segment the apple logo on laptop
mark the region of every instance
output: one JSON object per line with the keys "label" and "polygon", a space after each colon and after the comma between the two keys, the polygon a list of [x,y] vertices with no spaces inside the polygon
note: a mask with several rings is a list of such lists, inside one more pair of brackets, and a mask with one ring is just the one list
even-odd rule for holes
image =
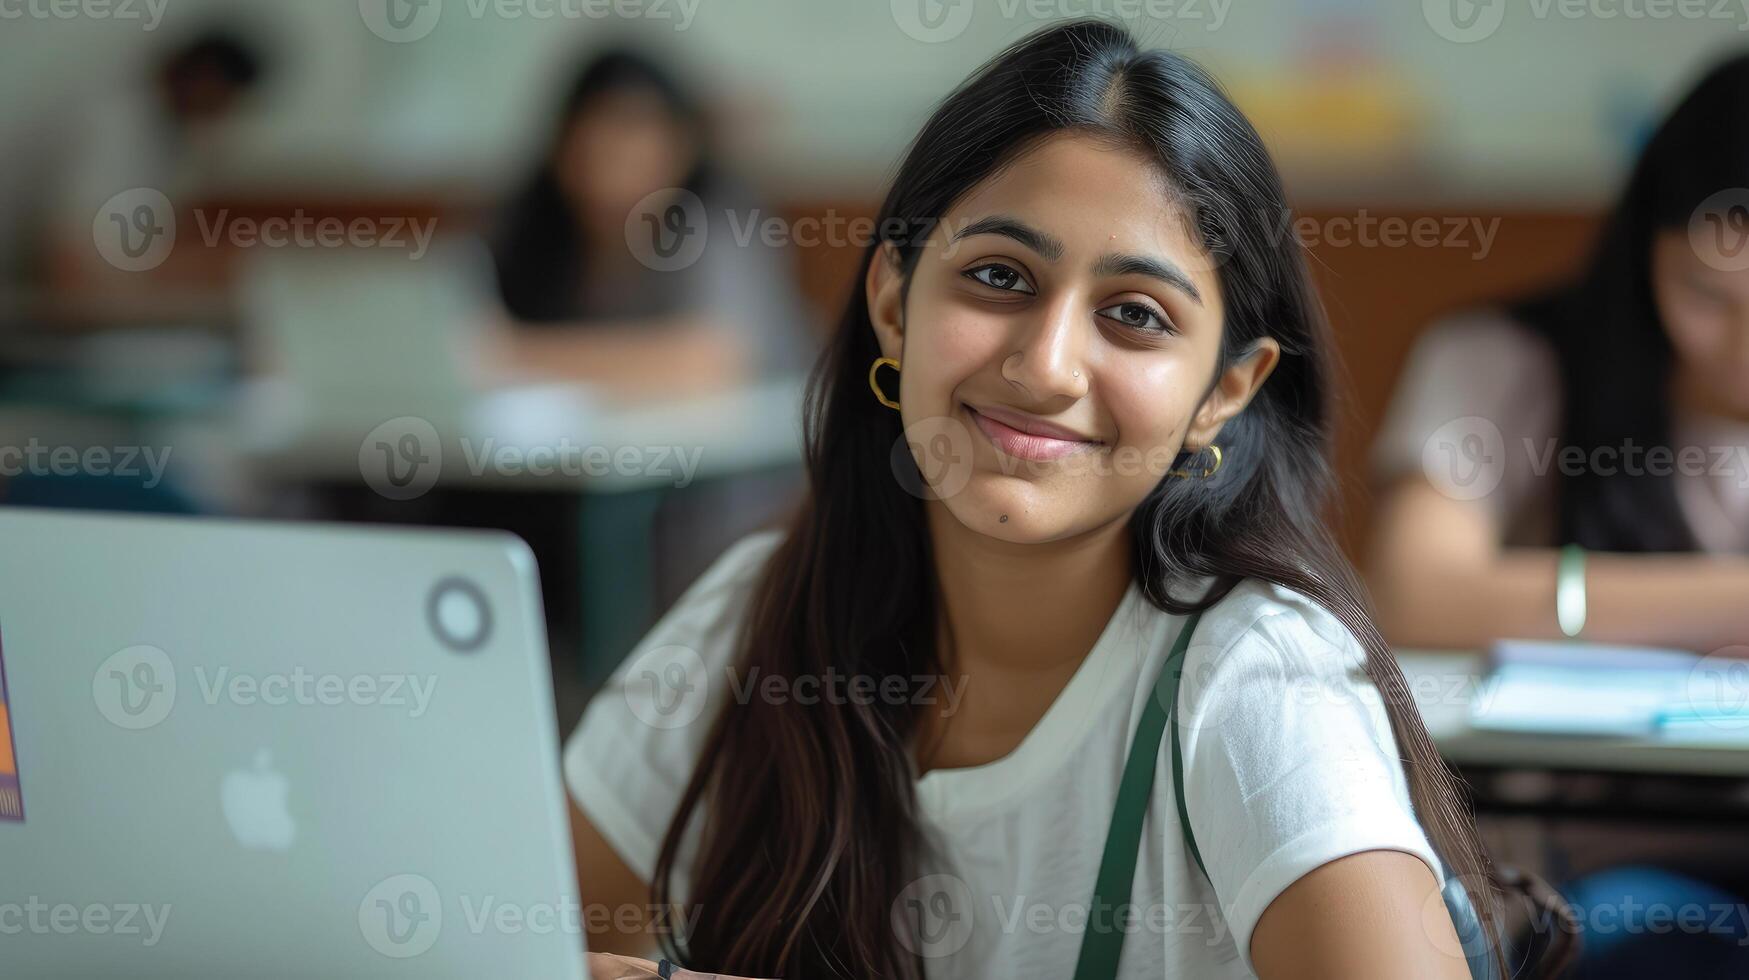
{"label": "apple logo on laptop", "polygon": [[225,775],[221,788],[221,804],[226,821],[237,841],[246,848],[283,851],[290,848],[296,836],[296,824],[288,808],[289,780],[273,768],[269,751],[261,748],[257,753],[251,768],[235,770]]}

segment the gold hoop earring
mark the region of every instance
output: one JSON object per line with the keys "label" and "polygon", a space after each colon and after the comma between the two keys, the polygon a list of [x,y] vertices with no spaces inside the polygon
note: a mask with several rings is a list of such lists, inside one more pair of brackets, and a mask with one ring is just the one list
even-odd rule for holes
{"label": "gold hoop earring", "polygon": [[1199,473],[1193,474],[1185,470],[1174,470],[1168,471],[1168,476],[1180,478],[1188,478],[1194,476],[1198,478],[1207,478],[1212,476],[1221,468],[1223,461],[1222,449],[1217,445],[1211,444],[1207,448],[1213,455],[1213,466],[1204,469]]}
{"label": "gold hoop earring", "polygon": [[889,365],[897,372],[900,366],[899,360],[888,357],[881,357],[876,359],[871,366],[868,377],[870,387],[878,401],[885,406],[898,411],[900,407],[898,402],[887,397],[879,386],[877,379],[877,372],[884,365]]}

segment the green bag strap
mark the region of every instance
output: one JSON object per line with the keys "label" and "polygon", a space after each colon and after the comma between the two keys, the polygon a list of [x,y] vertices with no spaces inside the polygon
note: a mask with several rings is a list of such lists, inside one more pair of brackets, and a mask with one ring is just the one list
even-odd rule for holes
{"label": "green bag strap", "polygon": [[[1183,764],[1178,725],[1172,725],[1170,732],[1171,761],[1174,783],[1174,793],[1185,843],[1203,876],[1212,883],[1194,837],[1193,830],[1187,807],[1186,797],[1183,791]],[[1182,669],[1181,664],[1171,680],[1169,698],[1175,703]],[[1194,617],[1190,625],[1194,628]]]}
{"label": "green bag strap", "polygon": [[[1175,708],[1186,652],[1201,613],[1192,613],[1185,620],[1155,686],[1154,696],[1146,702],[1123,771],[1074,976],[1075,980],[1109,980],[1116,976],[1125,933],[1114,920],[1114,909],[1130,902],[1142,828],[1151,797],[1160,743]],[[1177,725],[1172,725],[1171,746],[1174,789],[1186,843],[1200,870],[1207,873],[1191,833],[1188,813],[1182,790],[1182,759]]]}

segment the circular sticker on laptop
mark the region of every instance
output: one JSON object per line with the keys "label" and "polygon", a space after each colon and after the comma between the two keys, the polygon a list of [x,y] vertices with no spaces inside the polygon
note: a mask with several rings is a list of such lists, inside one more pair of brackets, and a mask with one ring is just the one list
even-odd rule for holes
{"label": "circular sticker on laptop", "polygon": [[426,607],[428,625],[443,645],[458,653],[471,653],[481,648],[490,636],[493,625],[491,608],[483,591],[470,580],[457,576],[449,576],[435,583],[428,597]]}

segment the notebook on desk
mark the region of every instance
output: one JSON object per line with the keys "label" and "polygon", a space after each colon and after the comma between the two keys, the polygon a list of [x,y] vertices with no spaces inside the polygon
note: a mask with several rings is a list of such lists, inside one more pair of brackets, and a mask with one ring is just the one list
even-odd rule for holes
{"label": "notebook on desk", "polygon": [[1500,640],[1490,649],[1487,675],[1471,708],[1471,724],[1477,729],[1558,735],[1615,736],[1749,744],[1749,661],[1723,661],[1682,650],[1572,642]]}

